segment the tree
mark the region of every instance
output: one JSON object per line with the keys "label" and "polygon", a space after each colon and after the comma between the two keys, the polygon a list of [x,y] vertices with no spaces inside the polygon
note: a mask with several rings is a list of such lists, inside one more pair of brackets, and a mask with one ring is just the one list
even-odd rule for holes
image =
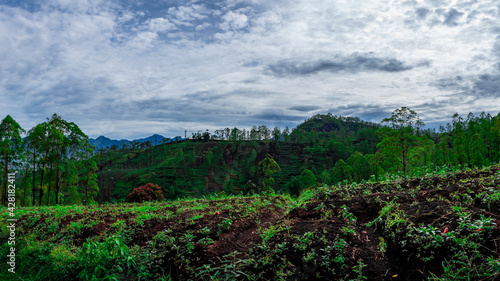
{"label": "tree", "polygon": [[[47,118],[47,121],[37,125],[29,131],[27,139],[30,149],[35,153],[40,153],[40,158],[34,157],[35,161],[41,162],[39,193],[39,205],[41,205],[45,193],[47,200],[46,202],[49,206],[53,186],[54,190],[55,205],[59,203],[59,194],[61,187],[61,183],[65,182],[65,177],[72,173],[65,174],[65,171],[69,171],[68,166],[68,162],[80,162],[90,158],[92,154],[93,148],[89,143],[88,138],[78,127],[75,123],[66,121],[55,113],[51,118]],[[50,170],[53,181],[44,182],[44,177]]]}
{"label": "tree", "polygon": [[472,163],[476,166],[483,166],[485,163],[484,154],[485,156],[486,152],[484,145],[484,141],[482,135],[478,133],[477,133],[472,136],[471,145],[471,157]]}
{"label": "tree", "polygon": [[31,148],[32,147],[36,154],[37,150],[40,154],[40,158],[36,159],[42,164],[40,171],[40,184],[38,187],[33,187],[33,207],[35,200],[35,189],[37,188],[39,190],[39,205],[41,206],[44,193],[44,177],[46,170],[46,166],[49,160],[49,154],[51,150],[51,145],[49,141],[49,126],[47,122],[45,122],[37,125],[28,132],[27,139]]}
{"label": "tree", "polygon": [[229,140],[232,141],[237,141],[239,137],[240,131],[238,128],[234,127],[231,131]]}
{"label": "tree", "polygon": [[496,118],[495,124],[491,127],[490,131],[494,134],[496,135],[497,140],[500,139],[500,113],[499,113]]}
{"label": "tree", "polygon": [[443,165],[451,162],[451,154],[449,144],[451,142],[448,133],[441,133],[439,137],[439,142],[436,147],[435,154],[436,164],[441,165]]}
{"label": "tree", "polygon": [[332,171],[331,179],[333,184],[344,181],[344,180],[351,181],[352,179],[353,170],[352,167],[347,164],[341,159],[335,164],[335,165]]}
{"label": "tree", "polygon": [[352,167],[354,180],[357,181],[365,180],[369,179],[372,174],[372,171],[371,166],[368,161],[363,154],[357,151],[351,155],[347,160],[347,164]]}
{"label": "tree", "polygon": [[280,128],[276,126],[276,128],[275,126],[272,132],[273,140],[278,141],[282,140],[281,139],[281,133]]}
{"label": "tree", "polygon": [[404,176],[406,176],[408,168],[409,158],[408,156],[411,149],[416,147],[418,138],[417,135],[419,130],[424,124],[416,112],[406,107],[402,107],[401,109],[397,109],[393,111],[391,117],[383,119],[382,123],[387,123],[390,127],[381,128],[379,131],[383,138],[382,143],[390,143],[390,145],[385,148],[390,148],[395,155],[397,155],[399,161],[402,166]]}
{"label": "tree", "polygon": [[465,134],[465,128],[464,130],[465,125],[462,118],[456,112],[453,117],[453,128],[452,132],[453,144],[453,149],[456,161],[461,165],[464,165],[468,163],[467,155],[466,150],[467,146],[467,142]]}
{"label": "tree", "polygon": [[7,115],[0,124],[0,154],[3,159],[2,159],[4,167],[3,175],[2,188],[1,192],[2,196],[2,204],[6,206],[7,200],[7,184],[8,180],[9,164],[16,164],[15,161],[23,158],[23,148],[21,134],[26,132],[10,115]]}
{"label": "tree", "polygon": [[288,126],[286,126],[282,133],[283,135],[283,141],[287,142],[289,141],[290,129],[289,130]]}
{"label": "tree", "polygon": [[260,136],[262,136],[264,140],[268,140],[270,139],[271,131],[266,125],[262,125],[258,127],[258,131],[260,132]]}
{"label": "tree", "polygon": [[306,169],[301,173],[300,177],[301,185],[302,189],[305,189],[311,187],[315,185],[317,181],[316,177],[313,172],[307,169]]}
{"label": "tree", "polygon": [[268,154],[266,158],[259,162],[258,167],[258,172],[261,178],[261,187],[265,189],[263,190],[270,191],[271,187],[274,182],[272,175],[277,172],[280,171],[280,167],[272,157],[272,156]]}

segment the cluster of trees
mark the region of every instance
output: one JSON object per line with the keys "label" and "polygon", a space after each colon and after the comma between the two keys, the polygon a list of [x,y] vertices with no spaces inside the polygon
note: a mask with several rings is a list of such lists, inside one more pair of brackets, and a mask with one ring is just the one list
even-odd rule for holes
{"label": "cluster of trees", "polygon": [[290,135],[290,131],[287,126],[283,131],[278,127],[274,127],[272,130],[265,125],[260,126],[254,126],[249,130],[243,129],[241,130],[236,127],[232,129],[228,128],[216,130],[211,134],[209,130],[204,131],[200,131],[192,134],[192,139],[197,141],[220,140],[233,141],[252,140],[256,141],[263,140],[281,140],[285,141],[289,139]]}
{"label": "cluster of trees", "polygon": [[[4,206],[6,201],[7,181],[7,173],[16,171],[18,175],[16,181],[16,203],[25,206],[84,203],[93,201],[99,190],[96,175],[97,167],[92,157],[94,148],[90,145],[88,136],[83,133],[75,123],[66,121],[55,113],[50,119],[35,126],[27,132],[8,114],[0,123],[0,152],[2,156],[2,166],[3,174],[1,192],[1,199]],[[23,134],[27,134],[25,138],[21,138]]]}
{"label": "cluster of trees", "polygon": [[[312,129],[308,127],[298,127],[291,130],[287,127],[283,130],[279,127],[275,127],[271,130],[265,125],[258,126],[253,126],[250,130],[234,128],[232,129],[228,128],[216,130],[211,134],[209,130],[193,133],[191,139],[197,141],[221,140],[230,141],[278,141],[300,143],[307,143],[312,144],[319,141],[326,142],[341,137],[346,138],[349,132],[359,132],[363,134],[374,132],[379,128],[378,124],[363,121],[359,121],[359,118],[350,118],[333,116],[330,118],[340,118],[347,121],[344,123],[355,126],[343,127],[345,126],[336,127],[329,124],[322,124],[325,126]],[[321,117],[316,117],[316,119],[309,119],[305,122],[316,121]],[[356,136],[350,136],[352,141]],[[320,116],[330,116],[332,115],[317,115]]]}
{"label": "cluster of trees", "polygon": [[376,177],[386,172],[395,173],[400,173],[404,176],[423,167],[448,165],[452,166],[471,167],[489,165],[499,162],[500,134],[500,118],[483,113],[476,117],[471,113],[464,119],[455,113],[452,118],[452,123],[440,127],[438,131],[434,130],[423,130],[424,123],[420,119],[416,112],[405,107],[394,111],[390,118],[385,118],[381,123],[385,125],[376,131],[379,140],[375,153],[362,153],[356,150],[346,158],[340,159],[331,170],[322,170],[320,178],[323,182],[330,184],[345,181],[358,181]]}

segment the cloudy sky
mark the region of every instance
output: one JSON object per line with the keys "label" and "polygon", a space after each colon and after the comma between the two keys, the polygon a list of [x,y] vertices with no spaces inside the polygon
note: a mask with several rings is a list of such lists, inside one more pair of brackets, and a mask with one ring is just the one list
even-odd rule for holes
{"label": "cloudy sky", "polygon": [[458,1],[446,0],[417,0],[403,1],[381,0],[253,0],[191,1],[169,0],[125,0],[115,1],[93,0],[0,0],[0,117],[10,114],[27,130],[56,113],[77,124],[91,137],[103,135],[113,138],[137,138],[159,133],[169,137],[199,130],[229,127],[248,128],[254,125],[293,127],[305,119],[319,113],[358,117],[368,121],[379,122],[397,108],[405,106],[417,111],[427,125],[446,124],[456,111],[465,117],[470,111],[477,114],[483,111],[496,115],[500,108],[500,7],[495,0]]}

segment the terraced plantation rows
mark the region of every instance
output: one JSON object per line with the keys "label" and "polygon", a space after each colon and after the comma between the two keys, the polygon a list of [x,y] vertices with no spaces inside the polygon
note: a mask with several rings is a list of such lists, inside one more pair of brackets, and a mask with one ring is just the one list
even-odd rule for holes
{"label": "terraced plantation rows", "polygon": [[[499,246],[500,242],[500,165],[483,169],[449,174],[346,186],[320,187],[304,191],[299,198],[277,195],[242,197],[212,197],[204,199],[138,204],[113,204],[90,206],[67,206],[24,208],[18,210],[17,273],[18,280],[327,280],[494,280],[500,278]],[[9,234],[2,228],[2,255],[7,256],[9,249],[6,240]],[[5,263],[1,265],[1,273],[8,277]],[[3,218],[7,218],[7,209],[0,212]]]}

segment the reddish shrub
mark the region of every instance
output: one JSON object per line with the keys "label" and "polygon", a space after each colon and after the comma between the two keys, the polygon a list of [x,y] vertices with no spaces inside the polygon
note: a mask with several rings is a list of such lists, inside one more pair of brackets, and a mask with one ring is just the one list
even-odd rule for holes
{"label": "reddish shrub", "polygon": [[134,189],[128,196],[128,202],[141,202],[159,200],[163,199],[164,197],[160,187],[156,184],[149,183],[147,184]]}

